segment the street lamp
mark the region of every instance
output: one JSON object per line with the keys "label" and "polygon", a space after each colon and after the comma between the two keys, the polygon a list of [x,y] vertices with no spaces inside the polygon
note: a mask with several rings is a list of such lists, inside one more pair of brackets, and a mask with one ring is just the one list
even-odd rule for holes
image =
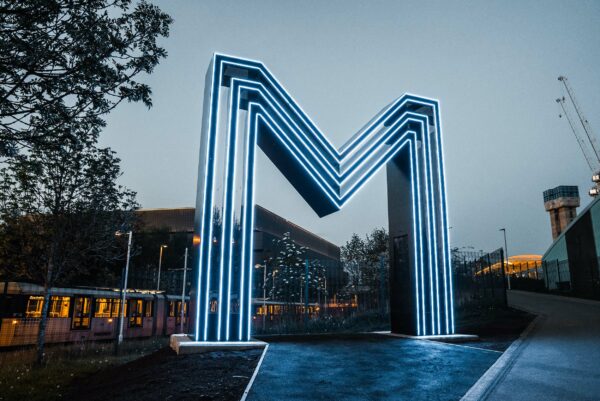
{"label": "street lamp", "polygon": [[[509,259],[507,245],[506,229],[504,228],[502,228],[498,230],[501,231],[502,231],[504,236],[504,238],[505,248],[504,246],[506,257],[506,269],[508,272],[509,266]],[[510,291],[511,287],[511,275],[509,271],[508,273],[508,288]]]}
{"label": "street lamp", "polygon": [[180,330],[182,334],[184,331],[184,319],[185,315],[184,311],[185,301],[186,276],[187,269],[188,255],[188,249],[186,246],[185,250],[184,259],[183,277],[182,294],[181,299],[181,303]]}
{"label": "street lamp", "polygon": [[[130,261],[130,257],[132,242],[132,230],[127,233],[128,237],[128,244],[126,262],[124,277],[121,290],[121,308],[119,322],[119,332],[118,336],[117,347],[122,343],[123,339],[124,316],[125,312],[126,292],[128,277],[128,273]],[[117,236],[125,235],[121,232],[118,231],[114,234]]]}
{"label": "street lamp", "polygon": [[168,245],[162,245],[160,246],[159,259],[158,269],[157,286],[157,292],[160,288],[160,284],[161,266],[162,263],[163,249],[168,247],[166,246]]}
{"label": "street lamp", "polygon": [[256,264],[255,267],[256,269],[263,268],[263,314],[262,325],[263,333],[265,329],[266,311],[266,278],[267,280],[266,273],[266,261],[264,261],[264,265]]}

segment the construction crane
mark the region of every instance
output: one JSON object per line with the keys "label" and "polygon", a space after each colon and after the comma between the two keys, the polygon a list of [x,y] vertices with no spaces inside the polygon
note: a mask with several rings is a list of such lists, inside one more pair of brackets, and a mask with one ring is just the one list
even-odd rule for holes
{"label": "construction crane", "polygon": [[568,81],[567,77],[559,75],[558,79],[565,87],[568,97],[576,113],[580,123],[585,133],[585,136],[581,134],[568,109],[565,96],[555,100],[560,105],[562,112],[559,117],[565,116],[573,133],[574,134],[583,153],[587,163],[592,173],[592,181],[596,184],[588,192],[590,196],[594,197],[600,194],[600,156],[599,147],[589,122],[585,117],[577,101],[573,90]]}

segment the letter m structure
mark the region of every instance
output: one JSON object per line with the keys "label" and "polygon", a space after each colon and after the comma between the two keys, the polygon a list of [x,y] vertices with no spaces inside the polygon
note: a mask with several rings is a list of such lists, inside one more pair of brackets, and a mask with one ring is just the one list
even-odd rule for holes
{"label": "letter m structure", "polygon": [[[254,199],[255,164],[258,146],[264,152],[320,217],[339,210],[384,164],[387,170],[390,243],[390,311],[392,332],[416,335],[454,334],[453,290],[448,237],[444,173],[439,105],[436,100],[405,94],[385,107],[340,149],[334,147],[265,66],[259,62],[215,53],[206,75],[195,224],[196,234],[200,240],[195,257],[195,277],[190,296],[192,301],[190,333],[195,341],[249,341],[251,336],[252,318]],[[275,196],[278,188],[268,188]]]}

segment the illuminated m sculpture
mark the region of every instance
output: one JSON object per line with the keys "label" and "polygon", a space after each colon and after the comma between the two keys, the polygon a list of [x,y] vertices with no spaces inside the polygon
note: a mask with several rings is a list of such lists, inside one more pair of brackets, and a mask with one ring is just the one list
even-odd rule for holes
{"label": "illuminated m sculpture", "polygon": [[[191,296],[192,301],[190,330],[195,341],[247,341],[251,338],[254,205],[254,180],[257,146],[264,152],[320,217],[338,211],[382,166],[387,166],[389,227],[391,244],[390,303],[392,331],[416,335],[452,334],[454,330],[453,297],[449,254],[440,115],[437,101],[413,95],[403,95],[384,108],[339,150],[333,146],[264,65],[255,61],[217,54],[213,58],[206,76],[196,212],[196,231],[200,241],[196,257],[196,275]],[[275,193],[278,188],[268,188]]]}

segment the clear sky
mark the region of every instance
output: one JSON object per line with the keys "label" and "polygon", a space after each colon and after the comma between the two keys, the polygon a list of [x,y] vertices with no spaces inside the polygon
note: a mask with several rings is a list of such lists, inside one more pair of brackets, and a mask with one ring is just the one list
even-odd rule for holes
{"label": "clear sky", "polygon": [[[468,246],[488,250],[502,246],[500,227],[507,227],[510,253],[543,253],[551,242],[550,223],[543,206],[542,191],[560,184],[579,185],[583,206],[589,202],[590,172],[566,121],[560,118],[555,98],[563,94],[557,76],[567,75],[591,124],[600,134],[600,1],[317,1],[157,1],[158,5],[174,17],[171,35],[163,44],[170,54],[145,81],[152,86],[154,106],[150,111],[140,104],[124,104],[110,115],[101,142],[114,148],[121,158],[124,174],[120,182],[137,191],[142,207],[194,206],[195,201],[204,76],[213,51],[262,60],[336,146],[340,146],[381,108],[406,91],[441,100],[452,246]],[[340,245],[354,232],[363,234],[378,226],[387,226],[386,175],[384,169],[340,212],[320,220],[264,156],[259,160],[256,202]]]}

